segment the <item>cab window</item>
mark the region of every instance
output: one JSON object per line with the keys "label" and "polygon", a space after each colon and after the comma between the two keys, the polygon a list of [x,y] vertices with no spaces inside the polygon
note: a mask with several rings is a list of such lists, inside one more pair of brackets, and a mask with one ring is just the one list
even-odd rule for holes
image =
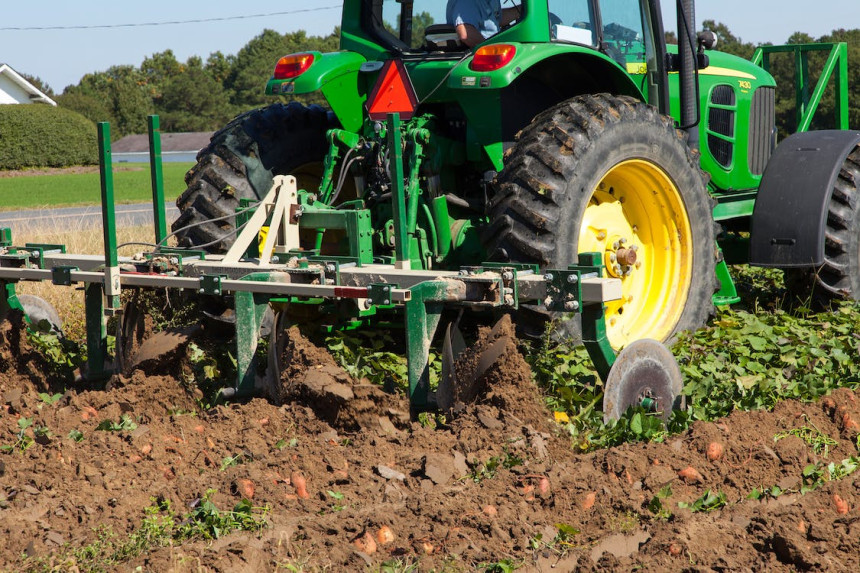
{"label": "cab window", "polygon": [[548,0],[551,38],[558,41],[575,43],[590,46],[597,46],[598,39],[596,33],[596,20],[593,8],[592,0]]}
{"label": "cab window", "polygon": [[599,0],[600,14],[602,22],[603,39],[605,51],[623,66],[625,65],[631,73],[638,73],[632,69],[645,64],[648,58],[646,52],[650,51],[646,44],[648,37],[644,31],[644,23],[647,19],[644,3],[639,0]]}

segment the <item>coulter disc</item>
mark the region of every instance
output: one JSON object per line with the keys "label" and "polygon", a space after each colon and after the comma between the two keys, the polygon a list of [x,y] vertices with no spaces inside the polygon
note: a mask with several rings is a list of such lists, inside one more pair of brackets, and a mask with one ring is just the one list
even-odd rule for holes
{"label": "coulter disc", "polygon": [[683,401],[681,394],[683,384],[680,369],[674,357],[665,345],[653,339],[640,339],[630,344],[620,352],[611,370],[605,386],[603,406],[605,422],[619,419],[629,407],[639,405],[659,414],[666,422],[678,400]]}

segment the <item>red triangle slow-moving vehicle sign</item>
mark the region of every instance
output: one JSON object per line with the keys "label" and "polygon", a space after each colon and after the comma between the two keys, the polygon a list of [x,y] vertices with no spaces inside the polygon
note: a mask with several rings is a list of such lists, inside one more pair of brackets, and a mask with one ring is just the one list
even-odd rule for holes
{"label": "red triangle slow-moving vehicle sign", "polygon": [[413,116],[418,104],[416,93],[402,61],[398,59],[393,59],[385,62],[366,103],[368,114],[372,120],[383,120],[391,113],[399,113],[401,119],[408,120]]}

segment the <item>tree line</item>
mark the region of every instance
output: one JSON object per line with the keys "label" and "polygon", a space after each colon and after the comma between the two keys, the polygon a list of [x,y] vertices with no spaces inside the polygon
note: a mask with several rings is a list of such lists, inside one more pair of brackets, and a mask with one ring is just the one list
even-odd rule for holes
{"label": "tree line", "polygon": [[[238,113],[286,98],[264,95],[264,86],[278,59],[285,54],[313,50],[326,52],[338,50],[340,29],[326,36],[310,36],[303,30],[284,34],[267,29],[252,39],[234,56],[216,52],[204,60],[196,55],[183,62],[177,60],[171,49],[147,57],[140,66],[122,65],[85,75],[77,85],[67,87],[62,94],[54,96],[59,105],[74,110],[94,121],[111,121],[114,137],[146,132],[146,116],[153,113],[160,114],[163,131],[170,132],[217,130]],[[816,40],[803,32],[792,35],[786,43],[833,42],[849,42],[849,115],[851,128],[860,128],[860,29],[835,31]],[[777,81],[777,123],[782,137],[796,131],[793,57],[785,55],[772,58],[771,71]],[[756,46],[733,35],[726,25],[708,19],[703,26],[715,32],[720,40],[716,49],[750,59]],[[822,103],[814,128],[833,127],[834,98],[832,85]],[[810,59],[810,74],[815,80],[824,66],[825,54],[815,54]],[[305,103],[325,103],[319,94],[298,97]],[[52,96],[50,89],[38,78],[29,77],[35,84]],[[419,18],[417,28],[421,28],[428,23]]]}

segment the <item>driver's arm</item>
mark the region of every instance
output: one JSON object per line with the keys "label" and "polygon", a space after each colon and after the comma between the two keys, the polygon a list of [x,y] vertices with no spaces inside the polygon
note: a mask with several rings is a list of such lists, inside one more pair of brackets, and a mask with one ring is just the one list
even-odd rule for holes
{"label": "driver's arm", "polygon": [[455,29],[459,39],[466,47],[472,47],[484,41],[485,39],[478,29],[469,24],[460,24],[455,26]]}

